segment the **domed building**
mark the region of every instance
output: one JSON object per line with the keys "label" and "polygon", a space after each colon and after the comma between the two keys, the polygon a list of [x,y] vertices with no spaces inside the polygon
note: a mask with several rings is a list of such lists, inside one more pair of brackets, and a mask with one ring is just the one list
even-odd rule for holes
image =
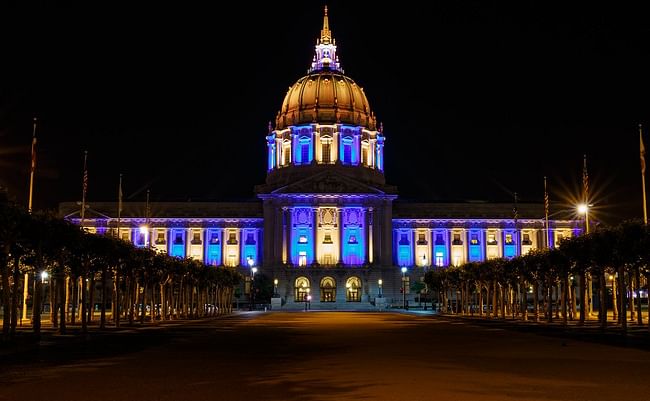
{"label": "domed building", "polygon": [[[147,246],[174,256],[199,259],[208,265],[238,267],[247,279],[242,293],[251,296],[251,277],[261,273],[274,283],[274,308],[303,308],[309,303],[313,309],[367,309],[399,306],[415,296],[410,290],[412,283],[421,280],[426,270],[500,257],[511,258],[537,248],[553,247],[560,239],[580,233],[579,222],[572,220],[544,220],[544,206],[538,204],[501,204],[477,202],[453,203],[397,203],[397,187],[386,184],[384,176],[384,149],[386,137],[362,88],[343,72],[325,8],[322,28],[309,72],[288,88],[273,124],[269,124],[265,142],[267,149],[267,175],[265,184],[255,186],[258,201],[246,203],[195,202],[189,203],[125,203],[120,213],[116,203],[93,203],[94,214],[87,214],[82,224],[90,230],[101,233],[109,231],[140,246]],[[78,205],[70,201],[60,205],[60,213],[80,225]]]}

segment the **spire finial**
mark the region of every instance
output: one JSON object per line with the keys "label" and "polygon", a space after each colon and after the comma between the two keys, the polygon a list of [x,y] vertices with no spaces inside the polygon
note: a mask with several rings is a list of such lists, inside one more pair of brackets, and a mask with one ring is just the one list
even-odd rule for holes
{"label": "spire finial", "polygon": [[321,43],[324,44],[328,44],[330,43],[332,39],[331,32],[329,28],[328,13],[328,9],[326,4],[324,10],[323,28],[321,31]]}

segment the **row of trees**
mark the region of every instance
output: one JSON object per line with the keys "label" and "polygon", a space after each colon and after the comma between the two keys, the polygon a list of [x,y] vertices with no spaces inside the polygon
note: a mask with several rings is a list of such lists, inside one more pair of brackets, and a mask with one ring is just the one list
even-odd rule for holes
{"label": "row of trees", "polygon": [[[137,248],[130,243],[110,236],[90,234],[69,222],[47,213],[29,213],[12,205],[0,203],[0,286],[2,290],[3,324],[3,339],[14,337],[19,318],[25,280],[33,276],[32,305],[31,319],[35,335],[40,336],[44,277],[43,272],[47,272],[51,323],[62,333],[66,333],[66,324],[79,321],[84,332],[93,318],[94,299],[98,298],[100,306],[100,329],[107,325],[107,304],[111,304],[112,322],[119,327],[121,318],[131,324],[136,320],[142,322],[181,318],[193,318],[231,312],[233,290],[242,282],[242,275],[231,268],[216,268],[191,259],[181,259],[158,253],[146,248]],[[96,287],[100,294],[95,294]]]}
{"label": "row of trees", "polygon": [[641,297],[641,289],[646,289],[650,273],[650,228],[639,222],[626,222],[616,227],[602,228],[588,234],[565,239],[556,248],[535,250],[521,256],[509,259],[497,259],[468,263],[461,266],[430,270],[425,276],[425,281],[430,288],[437,292],[442,305],[452,305],[451,313],[466,314],[497,318],[509,316],[529,320],[529,302],[532,297],[532,313],[535,321],[540,321],[541,317],[550,322],[555,318],[561,318],[565,325],[568,320],[579,319],[579,324],[584,324],[586,318],[592,311],[594,298],[598,298],[598,317],[602,329],[607,327],[608,300],[611,300],[613,317],[623,330],[627,329],[628,319],[643,325]]}

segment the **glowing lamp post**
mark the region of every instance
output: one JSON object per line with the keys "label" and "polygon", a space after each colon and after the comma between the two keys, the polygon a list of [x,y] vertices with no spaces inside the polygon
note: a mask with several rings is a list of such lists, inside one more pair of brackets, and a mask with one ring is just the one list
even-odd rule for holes
{"label": "glowing lamp post", "polygon": [[248,264],[251,269],[251,283],[250,294],[251,300],[249,308],[249,310],[254,310],[255,297],[255,293],[254,280],[257,269],[256,267],[253,267],[254,263],[254,259],[250,256],[246,259]]}
{"label": "glowing lamp post", "polygon": [[278,279],[276,279],[278,278],[274,279],[274,297],[277,297],[278,293]]}
{"label": "glowing lamp post", "polygon": [[584,215],[585,227],[585,233],[589,234],[589,216],[588,218],[589,212],[589,205],[585,203],[582,203],[577,205],[577,212],[580,214]]}
{"label": "glowing lamp post", "polygon": [[406,287],[405,289],[406,282],[405,275],[407,271],[407,269],[406,267],[402,267],[401,269],[402,275],[402,284],[403,304],[403,309],[406,309]]}
{"label": "glowing lamp post", "polygon": [[382,298],[382,291],[383,281],[384,280],[380,279],[378,281],[379,294],[379,298]]}

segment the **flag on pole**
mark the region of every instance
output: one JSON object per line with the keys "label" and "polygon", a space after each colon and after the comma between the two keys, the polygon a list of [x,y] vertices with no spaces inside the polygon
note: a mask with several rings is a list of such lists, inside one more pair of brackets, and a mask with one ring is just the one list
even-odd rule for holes
{"label": "flag on pole", "polygon": [[544,209],[546,218],[548,218],[549,212],[549,198],[547,190],[547,181],[545,176],[544,179]]}
{"label": "flag on pole", "polygon": [[84,163],[83,182],[83,198],[85,199],[87,193],[88,185],[88,179],[87,160],[87,150],[85,153]]}
{"label": "flag on pole", "polygon": [[36,134],[36,118],[34,118],[34,122],[33,137],[31,149],[31,173],[34,173],[36,165],[36,145],[37,141]]}
{"label": "flag on pole", "polygon": [[89,153],[85,150],[84,155],[83,180],[82,195],[81,211],[80,215],[81,219],[81,225],[83,228],[83,224],[85,216],[85,208],[86,198],[88,183],[87,158],[87,154]]}
{"label": "flag on pole", "polygon": [[31,149],[31,154],[30,177],[29,193],[28,206],[28,210],[30,214],[32,210],[33,187],[36,162],[36,143],[37,141],[36,136],[36,132],[37,120],[34,116],[33,123],[33,137]]}
{"label": "flag on pole", "polygon": [[118,213],[120,213],[123,211],[123,207],[122,203],[123,201],[122,182],[122,174],[120,174],[119,184],[118,195]]}
{"label": "flag on pole", "polygon": [[513,214],[513,218],[515,226],[516,229],[518,217],[517,197],[517,193],[515,191],[514,196],[514,201]]}
{"label": "flag on pole", "polygon": [[639,125],[640,145],[640,156],[641,170],[642,174],[645,174],[645,167],[646,169],[645,160],[645,149],[642,137],[642,134],[641,125]]}

